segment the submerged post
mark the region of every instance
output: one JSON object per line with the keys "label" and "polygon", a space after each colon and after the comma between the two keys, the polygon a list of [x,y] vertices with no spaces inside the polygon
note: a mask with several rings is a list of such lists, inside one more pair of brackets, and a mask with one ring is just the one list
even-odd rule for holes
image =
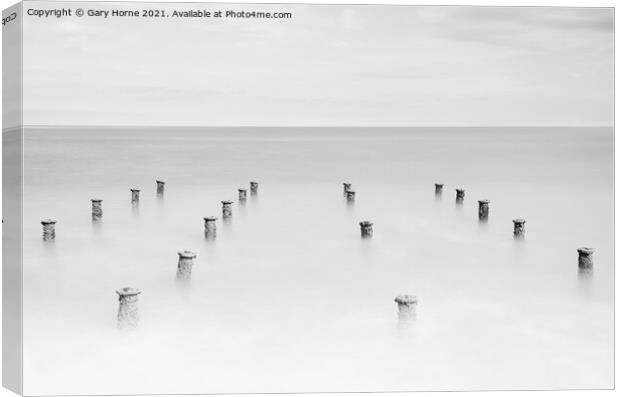
{"label": "submerged post", "polygon": [[217,218],[215,217],[204,217],[204,229],[205,237],[208,239],[214,239],[216,236],[216,222]]}
{"label": "submerged post", "polygon": [[130,189],[131,191],[131,203],[135,205],[139,203],[139,201],[140,189]]}
{"label": "submerged post", "polygon": [[395,298],[395,302],[397,303],[398,307],[398,313],[399,319],[404,320],[409,320],[415,318],[416,307],[418,302],[416,295],[400,295]]}
{"label": "submerged post", "polygon": [[258,182],[255,181],[251,181],[250,184],[250,191],[252,196],[257,195],[258,191]]}
{"label": "submerged post", "polygon": [[513,236],[515,239],[519,239],[524,238],[525,232],[525,225],[526,221],[523,219],[516,219],[514,220],[513,221],[514,227]]}
{"label": "submerged post", "polygon": [[156,180],[157,188],[156,192],[157,196],[161,196],[160,197],[164,195],[165,182],[164,181]]}
{"label": "submerged post", "polygon": [[196,254],[190,251],[184,250],[186,251],[178,252],[179,258],[178,262],[177,275],[177,279],[188,279],[191,277],[191,273],[194,261]]}
{"label": "submerged post", "polygon": [[346,192],[346,198],[348,203],[350,204],[354,202],[355,200],[355,191],[353,190],[349,190],[347,191]]}
{"label": "submerged post", "polygon": [[343,193],[346,197],[347,192],[352,189],[352,184],[347,182],[344,182],[343,185]]}
{"label": "submerged post", "polygon": [[594,248],[583,247],[578,249],[577,248],[578,254],[578,266],[580,274],[591,274],[593,271],[593,258]]}
{"label": "submerged post", "polygon": [[369,221],[361,221],[363,222],[359,222],[361,229],[361,237],[364,238],[369,238],[373,236],[373,223]]}
{"label": "submerged post", "polygon": [[92,218],[92,220],[96,221],[101,219],[103,214],[102,207],[102,199],[91,199],[92,208],[91,212]]}
{"label": "submerged post", "polygon": [[121,329],[130,329],[135,328],[138,324],[139,319],[138,304],[138,295],[142,292],[134,288],[129,287],[125,287],[116,291],[119,297],[119,305],[117,318],[118,320],[118,327]]}
{"label": "submerged post", "polygon": [[479,220],[484,222],[488,220],[489,210],[489,200],[479,200],[478,202],[479,206],[478,210]]}
{"label": "submerged post", "polygon": [[435,196],[441,196],[443,191],[443,184],[435,183]]}
{"label": "submerged post", "polygon": [[225,200],[227,201],[222,201],[222,216],[224,219],[231,218],[232,216],[232,206],[231,206],[233,202],[231,201]]}
{"label": "submerged post", "polygon": [[464,200],[465,194],[465,190],[463,189],[456,189],[456,203],[458,204],[462,204]]}
{"label": "submerged post", "polygon": [[43,241],[47,241],[54,240],[55,238],[55,225],[57,221],[50,219],[45,219],[41,221],[43,232]]}
{"label": "submerged post", "polygon": [[238,189],[238,195],[240,203],[243,202],[245,202],[247,198],[247,189],[240,189],[242,188]]}

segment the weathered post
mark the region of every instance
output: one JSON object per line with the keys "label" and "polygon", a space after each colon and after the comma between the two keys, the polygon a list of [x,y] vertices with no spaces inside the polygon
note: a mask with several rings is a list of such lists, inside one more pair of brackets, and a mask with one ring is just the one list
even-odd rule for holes
{"label": "weathered post", "polygon": [[247,189],[240,189],[242,188],[238,189],[238,193],[239,201],[240,203],[244,203],[247,199]]}
{"label": "weathered post", "polygon": [[232,206],[231,206],[233,202],[231,201],[225,200],[227,201],[222,201],[222,215],[223,219],[227,219],[232,217]]}
{"label": "weathered post", "polygon": [[373,223],[369,221],[361,221],[363,222],[359,222],[361,229],[361,237],[364,238],[371,238],[373,235]]}
{"label": "weathered post", "polygon": [[347,182],[344,182],[343,185],[343,193],[346,197],[348,191],[351,190],[352,186],[352,184]]}
{"label": "weathered post", "polygon": [[190,251],[186,251],[178,252],[179,258],[178,262],[177,275],[178,279],[186,280],[190,278],[194,261],[196,254]]}
{"label": "weathered post", "polygon": [[250,191],[252,196],[253,196],[257,195],[258,191],[258,182],[254,181],[251,181],[250,184]]}
{"label": "weathered post", "polygon": [[488,219],[489,211],[489,200],[479,200],[478,202],[479,206],[478,210],[479,220],[485,223]]}
{"label": "weathered post", "polygon": [[594,248],[583,247],[578,249],[577,248],[578,254],[578,263],[579,273],[583,275],[588,275],[592,274],[593,270],[593,258]]}
{"label": "weathered post", "polygon": [[465,195],[465,190],[463,189],[456,189],[456,203],[460,205],[461,204],[463,203]]}
{"label": "weathered post", "polygon": [[217,218],[215,217],[204,217],[204,230],[205,238],[210,239],[214,239],[216,236],[216,222]]}
{"label": "weathered post", "polygon": [[417,303],[418,303],[416,295],[400,295],[395,298],[395,302],[397,303],[398,307],[398,313],[399,319],[404,320],[412,320],[415,316]]}
{"label": "weathered post", "polygon": [[139,204],[139,201],[140,189],[130,189],[131,191],[131,202],[134,206],[135,205]]}
{"label": "weathered post", "polygon": [[435,196],[441,196],[443,191],[443,184],[435,183]]}
{"label": "weathered post", "polygon": [[525,234],[525,225],[526,221],[523,219],[516,219],[512,221],[514,225],[513,237],[516,239],[520,239],[524,238]]}
{"label": "weathered post", "polygon": [[157,188],[156,192],[157,196],[161,197],[164,195],[165,183],[164,181],[156,180]]}
{"label": "weathered post", "polygon": [[102,207],[102,199],[91,199],[92,211],[91,209],[92,221],[96,221],[101,219],[103,214]]}
{"label": "weathered post", "polygon": [[50,241],[55,239],[55,225],[57,221],[50,219],[44,219],[41,221],[43,232],[43,241]]}
{"label": "weathered post", "polygon": [[119,305],[117,318],[118,320],[118,327],[121,329],[130,329],[135,328],[138,324],[139,319],[138,304],[138,295],[142,292],[134,288],[126,287],[116,291],[119,297]]}
{"label": "weathered post", "polygon": [[347,191],[346,192],[346,198],[348,203],[350,204],[354,203],[355,199],[355,191],[353,190],[349,190]]}

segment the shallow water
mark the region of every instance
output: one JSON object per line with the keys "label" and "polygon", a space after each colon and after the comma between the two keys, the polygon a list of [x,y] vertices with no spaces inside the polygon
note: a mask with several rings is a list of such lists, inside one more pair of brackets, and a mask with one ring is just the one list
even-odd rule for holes
{"label": "shallow water", "polygon": [[[610,128],[319,128],[214,128],[206,129],[144,128],[29,128],[25,133],[24,240],[24,378],[25,394],[93,394],[510,389],[607,388],[613,387],[613,134]],[[140,288],[140,327],[132,333],[118,332],[116,321],[118,302],[115,290],[125,286]],[[260,181],[259,194],[242,206],[234,202],[232,222],[217,221],[218,237],[214,242],[203,239],[203,216],[221,216],[221,199],[237,200],[237,187],[249,188],[249,180]],[[415,322],[399,322],[394,296],[415,293],[419,301]],[[177,252],[187,249],[197,254],[190,283],[176,281]],[[594,246],[594,275],[589,278],[578,277],[576,248]],[[40,219],[57,218],[57,239],[51,243],[42,242]],[[477,218],[477,199],[490,199],[490,222],[481,225]],[[90,198],[103,198],[103,221],[93,224],[90,215]],[[512,218],[527,219],[525,240],[512,240]],[[355,205],[347,205],[341,188],[344,181],[352,182],[357,195]],[[358,221],[374,221],[374,238],[361,240]],[[142,188],[139,208],[130,206],[130,187]],[[456,206],[454,188],[467,189],[463,207]],[[166,180],[164,199],[157,199],[155,179]],[[445,183],[442,199],[434,198],[434,182]]]}

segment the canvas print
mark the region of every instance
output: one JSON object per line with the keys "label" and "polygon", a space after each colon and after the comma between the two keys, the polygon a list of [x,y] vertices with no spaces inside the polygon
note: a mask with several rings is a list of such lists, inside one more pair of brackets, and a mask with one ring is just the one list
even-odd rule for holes
{"label": "canvas print", "polygon": [[594,389],[614,388],[613,114],[614,24],[612,8],[271,4],[25,1],[4,11],[4,217],[4,385],[24,395],[74,395]]}

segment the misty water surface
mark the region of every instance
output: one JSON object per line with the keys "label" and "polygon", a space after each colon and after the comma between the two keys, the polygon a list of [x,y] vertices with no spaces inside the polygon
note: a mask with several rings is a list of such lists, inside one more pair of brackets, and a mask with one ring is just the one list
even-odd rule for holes
{"label": "misty water surface", "polygon": [[[178,129],[29,128],[25,134],[24,241],[24,381],[26,394],[99,394],[504,389],[603,388],[613,387],[613,130],[605,128],[363,128],[240,128]],[[134,333],[120,333],[116,325],[117,289],[125,286],[140,288],[140,326]],[[221,200],[234,199],[232,223],[217,222],[217,240],[203,239],[203,216],[221,216]],[[399,324],[394,296],[415,293],[419,301],[415,323]],[[176,282],[177,252],[188,249],[197,254],[190,284]],[[593,278],[578,277],[576,248],[583,246],[596,248]],[[249,188],[249,180],[259,180],[259,195],[241,206],[237,203],[237,188]],[[42,242],[40,219],[57,218],[55,243]],[[90,216],[90,198],[103,198],[103,221],[94,225]],[[476,217],[478,199],[490,199],[490,222],[481,225]],[[527,219],[525,241],[512,240],[513,218]],[[346,205],[341,187],[348,180],[357,192],[355,206]],[[374,221],[374,239],[361,240],[358,221]],[[142,188],[139,209],[130,205],[130,188]],[[155,179],[167,181],[164,200],[155,197]],[[467,190],[463,207],[455,206],[456,187]],[[445,183],[442,199],[434,197],[434,182]]]}

